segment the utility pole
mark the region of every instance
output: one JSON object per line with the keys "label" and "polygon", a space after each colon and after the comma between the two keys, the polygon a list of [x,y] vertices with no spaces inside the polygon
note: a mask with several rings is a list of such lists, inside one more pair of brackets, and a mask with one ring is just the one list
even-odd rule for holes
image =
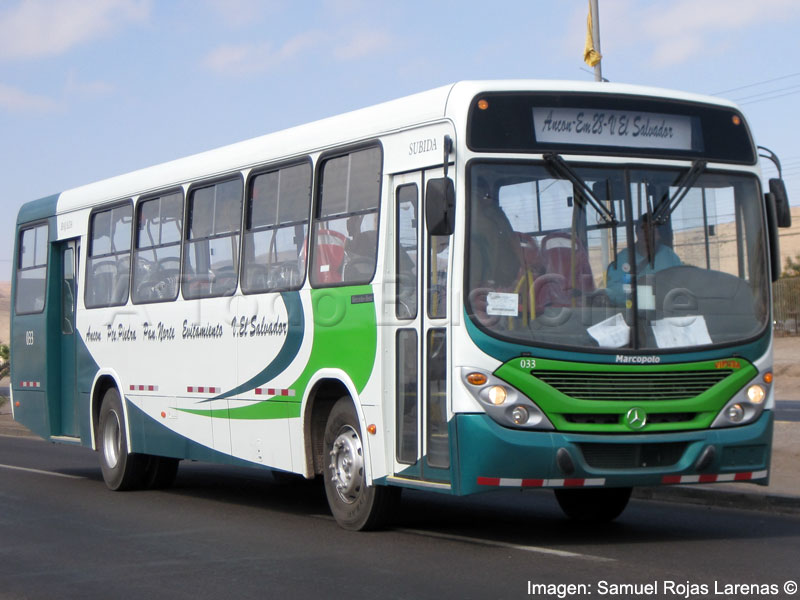
{"label": "utility pole", "polygon": [[[600,35],[599,14],[598,0],[590,0],[590,6],[592,25],[592,34],[593,46],[598,55],[601,55]],[[602,72],[602,60],[601,58],[594,67],[594,79],[599,82],[603,81]]]}

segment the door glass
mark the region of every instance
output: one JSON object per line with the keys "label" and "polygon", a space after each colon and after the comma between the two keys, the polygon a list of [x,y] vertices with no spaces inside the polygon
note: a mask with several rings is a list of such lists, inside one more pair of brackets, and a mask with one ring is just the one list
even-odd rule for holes
{"label": "door glass", "polygon": [[400,186],[397,190],[396,275],[396,318],[401,319],[414,319],[417,315],[418,283],[417,271],[418,255],[417,229],[418,215],[417,211],[418,201],[418,189],[416,184]]}
{"label": "door glass", "polygon": [[418,432],[418,397],[417,390],[418,374],[417,331],[413,329],[403,329],[397,331],[396,365],[397,431],[397,462],[408,464],[415,464],[417,460]]}
{"label": "door glass", "polygon": [[449,442],[447,418],[446,389],[447,382],[446,369],[446,342],[447,338],[445,329],[437,328],[427,331],[427,450],[428,464],[433,467],[442,468],[449,468]]}
{"label": "door glass", "polygon": [[65,249],[62,254],[62,293],[61,328],[63,334],[72,334],[74,331],[74,297],[75,288],[74,249],[70,247]]}
{"label": "door glass", "polygon": [[447,297],[446,297],[450,236],[429,236],[428,299],[428,317],[433,318],[446,318],[447,314]]}

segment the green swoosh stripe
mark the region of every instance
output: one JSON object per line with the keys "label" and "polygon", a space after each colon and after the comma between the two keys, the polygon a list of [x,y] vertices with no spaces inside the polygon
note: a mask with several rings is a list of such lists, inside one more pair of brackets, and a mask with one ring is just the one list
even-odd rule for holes
{"label": "green swoosh stripe", "polygon": [[303,308],[299,292],[282,292],[281,296],[287,309],[287,316],[289,325],[287,335],[283,345],[277,356],[260,372],[245,382],[234,388],[215,397],[203,401],[204,403],[227,398],[252,390],[270,381],[285,370],[294,360],[299,352],[303,340],[305,325]]}

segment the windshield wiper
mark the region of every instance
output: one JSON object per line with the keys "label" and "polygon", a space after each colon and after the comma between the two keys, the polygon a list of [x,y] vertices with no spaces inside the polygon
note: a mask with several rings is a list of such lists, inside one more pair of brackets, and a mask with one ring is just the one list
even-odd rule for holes
{"label": "windshield wiper", "polygon": [[666,200],[668,192],[663,196],[654,210],[653,216],[655,223],[664,223],[668,221],[671,215],[687,194],[697,179],[705,170],[707,162],[699,159],[693,162],[691,167],[682,176],[676,184],[677,189],[670,199]]}
{"label": "windshield wiper", "polygon": [[596,198],[592,191],[588,186],[572,167],[559,155],[555,153],[545,153],[543,158],[550,168],[558,175],[570,181],[573,185],[581,193],[576,195],[579,200],[583,198],[600,214],[606,224],[617,225],[617,221],[613,213]]}

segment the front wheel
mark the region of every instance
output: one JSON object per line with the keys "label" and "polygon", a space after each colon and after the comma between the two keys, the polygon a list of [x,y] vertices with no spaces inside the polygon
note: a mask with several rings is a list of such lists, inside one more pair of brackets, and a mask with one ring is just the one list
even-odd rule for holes
{"label": "front wheel", "polygon": [[335,404],[328,418],[324,438],[324,447],[326,463],[324,478],[325,491],[331,511],[338,524],[346,530],[372,530],[384,526],[395,509],[399,499],[400,489],[383,486],[368,486],[366,482],[364,453],[360,428],[353,404],[349,397],[344,397]]}
{"label": "front wheel", "polygon": [[568,489],[554,489],[556,498],[563,512],[571,519],[587,522],[610,522],[617,518],[626,508],[632,492],[632,488],[594,488]]}
{"label": "front wheel", "polygon": [[124,413],[121,400],[117,389],[112,387],[105,393],[100,410],[98,432],[98,443],[100,454],[100,462],[103,478],[108,488],[115,491],[121,491],[135,489],[141,487],[145,473],[146,457],[138,454],[128,453],[128,447]]}

